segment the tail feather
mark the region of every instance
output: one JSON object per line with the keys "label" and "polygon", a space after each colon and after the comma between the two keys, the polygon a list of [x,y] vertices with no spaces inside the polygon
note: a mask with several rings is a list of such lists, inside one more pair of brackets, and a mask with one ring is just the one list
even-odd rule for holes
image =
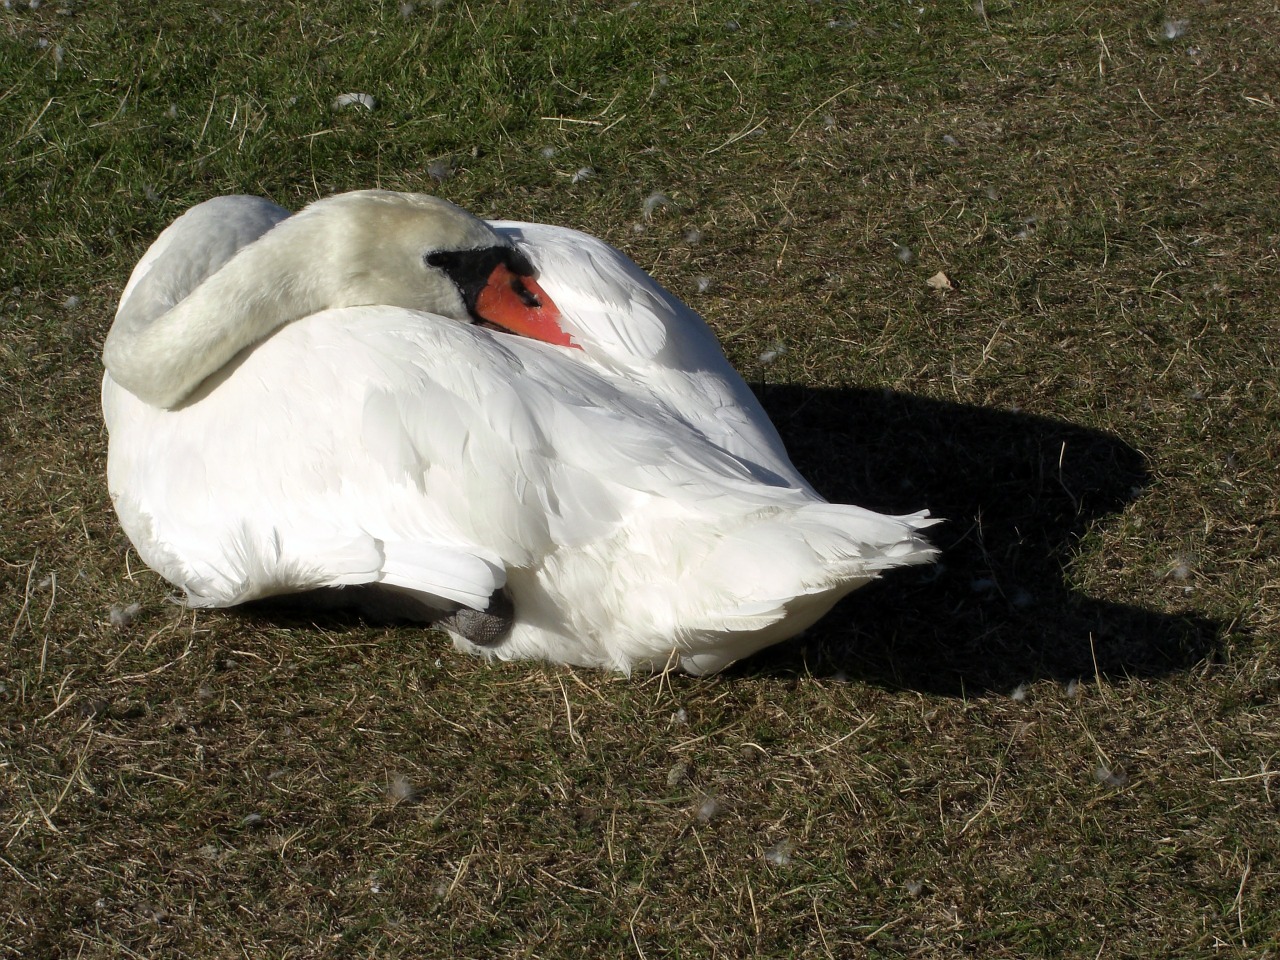
{"label": "tail feather", "polygon": [[902,516],[885,516],[851,505],[816,503],[760,518],[723,537],[699,572],[706,588],[697,595],[717,597],[719,602],[705,606],[690,627],[697,630],[715,629],[731,632],[752,632],[772,627],[803,609],[807,620],[817,619],[811,612],[818,606],[824,612],[840,598],[891,568],[930,562],[938,552],[920,532],[937,521],[924,512]]}

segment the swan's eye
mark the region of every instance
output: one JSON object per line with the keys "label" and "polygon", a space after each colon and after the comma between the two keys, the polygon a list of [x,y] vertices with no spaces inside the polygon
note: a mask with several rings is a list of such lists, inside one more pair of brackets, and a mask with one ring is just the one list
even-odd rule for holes
{"label": "swan's eye", "polygon": [[526,307],[533,308],[537,308],[542,306],[541,302],[533,292],[529,290],[523,281],[517,276],[512,279],[511,286],[513,291],[520,300]]}
{"label": "swan's eye", "polygon": [[481,292],[492,280],[500,267],[505,267],[506,273],[504,280],[520,303],[529,310],[544,307],[533,282],[533,290],[522,278],[531,278],[535,271],[527,257],[512,247],[495,246],[475,249],[427,252],[423,256],[424,265],[442,270],[457,287],[469,313],[476,317],[476,302]]}
{"label": "swan's eye", "polygon": [[423,255],[423,264],[442,270],[458,288],[469,311],[474,313],[476,298],[489,281],[497,267],[504,266],[511,272],[510,284],[512,291],[527,308],[541,308],[542,303],[520,278],[534,276],[533,266],[526,256],[514,248],[496,246],[477,249],[429,252]]}

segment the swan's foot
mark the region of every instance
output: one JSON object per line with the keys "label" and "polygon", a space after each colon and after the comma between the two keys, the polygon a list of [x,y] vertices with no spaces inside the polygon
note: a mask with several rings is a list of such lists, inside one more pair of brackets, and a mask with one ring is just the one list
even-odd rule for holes
{"label": "swan's foot", "polygon": [[480,611],[464,607],[438,622],[437,626],[442,627],[481,647],[494,647],[506,638],[514,622],[514,611],[512,603],[504,591],[498,591],[491,596],[488,610]]}

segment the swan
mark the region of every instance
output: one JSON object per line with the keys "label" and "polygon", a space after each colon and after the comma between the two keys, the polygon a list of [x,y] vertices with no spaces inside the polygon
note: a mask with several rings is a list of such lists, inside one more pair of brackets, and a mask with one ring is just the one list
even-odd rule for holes
{"label": "swan", "polygon": [[548,225],[482,220],[432,195],[359,190],[319,200],[294,214],[260,197],[219,197],[193,207],[162,232],[131,273],[103,349],[102,409],[108,432],[108,488],[122,527],[145,563],[183,591],[190,606],[220,607],[293,594],[443,625],[459,650],[501,659],[538,659],[625,672],[672,668],[706,674],[806,629],[845,595],[890,568],[932,560],[928,511],[894,517],[823,500],[793,466],[773,425],[702,319],[617,250],[588,234]]}

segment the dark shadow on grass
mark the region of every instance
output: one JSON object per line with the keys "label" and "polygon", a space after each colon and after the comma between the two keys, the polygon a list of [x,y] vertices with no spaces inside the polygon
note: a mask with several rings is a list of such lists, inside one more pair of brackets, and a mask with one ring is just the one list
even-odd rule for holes
{"label": "dark shadow on grass", "polygon": [[756,389],[800,470],[832,501],[857,503],[885,513],[907,513],[925,507],[946,521],[929,530],[942,552],[938,566],[899,571],[849,597],[798,641],[764,652],[733,669],[748,673],[809,671],[820,676],[845,675],[894,687],[954,695],[994,690],[1009,692],[1021,683],[1038,679],[1092,678],[1097,673],[1106,677],[1154,676],[1185,669],[1217,652],[1223,625],[1197,616],[1175,616],[1087,597],[1066,586],[1063,571],[1080,537],[1095,519],[1118,512],[1150,482],[1143,456],[1128,444],[1103,432],[1018,412],[986,409],[877,390],[768,386]]}
{"label": "dark shadow on grass", "polygon": [[[1184,670],[1218,652],[1224,625],[1195,615],[1173,615],[1090,598],[1068,587],[1064,573],[1080,538],[1096,519],[1120,512],[1150,482],[1145,460],[1135,448],[1106,433],[1043,417],[945,402],[878,390],[769,386],[756,389],[800,470],[831,501],[857,503],[885,513],[909,513],[925,507],[944,521],[928,531],[943,552],[937,565],[896,571],[850,596],[799,640],[773,647],[729,669],[729,675],[759,674],[837,676],[943,695],[1009,692],[1022,683],[1039,679],[1153,676]],[[404,622],[401,609],[351,611],[348,592],[250,604],[240,610],[278,623],[319,624],[337,629]]]}

